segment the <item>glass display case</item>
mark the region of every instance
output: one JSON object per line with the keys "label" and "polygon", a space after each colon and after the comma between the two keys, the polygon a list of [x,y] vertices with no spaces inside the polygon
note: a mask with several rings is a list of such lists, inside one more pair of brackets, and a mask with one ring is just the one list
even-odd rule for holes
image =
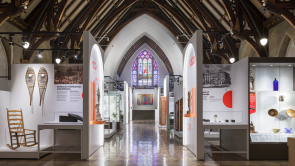
{"label": "glass display case", "polygon": [[250,137],[252,142],[287,142],[287,137],[294,137],[295,122],[293,119],[295,116],[295,105],[294,78],[295,63],[250,63],[249,79],[250,115]]}
{"label": "glass display case", "polygon": [[[108,129],[114,128],[111,125],[112,122],[120,123],[121,117],[120,115],[122,111],[122,99],[121,95],[122,95],[116,88],[116,82],[111,79],[107,77],[106,79],[105,77],[104,90],[105,88],[104,95],[104,118],[107,122],[106,127]],[[116,125],[119,126],[121,125]]]}
{"label": "glass display case", "polygon": [[275,57],[277,58],[249,58],[249,69],[248,73],[249,93],[249,144],[249,151],[250,159],[264,159],[283,160],[288,159],[288,147],[287,145],[288,137],[294,137],[295,121],[294,119],[295,115],[295,70],[295,58],[291,57],[286,58]]}

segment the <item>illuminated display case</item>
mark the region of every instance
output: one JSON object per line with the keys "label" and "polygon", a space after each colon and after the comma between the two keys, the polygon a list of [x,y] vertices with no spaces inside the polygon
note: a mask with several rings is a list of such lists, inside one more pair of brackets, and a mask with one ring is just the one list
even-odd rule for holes
{"label": "illuminated display case", "polygon": [[250,159],[287,159],[288,154],[287,143],[287,137],[294,137],[295,133],[294,131],[295,127],[295,91],[295,63],[289,63],[291,62],[295,62],[295,58],[249,58],[249,110],[250,118],[249,122],[250,134]]}

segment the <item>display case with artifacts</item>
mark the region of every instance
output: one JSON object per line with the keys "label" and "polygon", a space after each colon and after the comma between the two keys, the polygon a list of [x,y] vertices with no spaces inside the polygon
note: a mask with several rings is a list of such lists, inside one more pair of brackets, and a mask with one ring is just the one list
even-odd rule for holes
{"label": "display case with artifacts", "polygon": [[[294,62],[295,58],[264,58],[260,59],[256,58],[249,58],[249,82],[250,86],[249,91],[250,100],[249,104],[250,126],[250,149],[250,158],[259,157],[258,159],[267,159],[268,156],[274,156],[270,159],[288,159],[283,157],[283,154],[288,157],[288,151],[286,147],[288,137],[295,137],[291,129],[295,127],[295,123],[294,119],[295,115],[295,107],[294,103],[295,93],[295,63],[289,63]],[[268,150],[264,147],[268,149],[276,149],[280,155],[275,155],[275,151],[272,155],[272,151]],[[260,157],[264,155],[264,158]],[[254,85],[254,88],[251,86]]]}

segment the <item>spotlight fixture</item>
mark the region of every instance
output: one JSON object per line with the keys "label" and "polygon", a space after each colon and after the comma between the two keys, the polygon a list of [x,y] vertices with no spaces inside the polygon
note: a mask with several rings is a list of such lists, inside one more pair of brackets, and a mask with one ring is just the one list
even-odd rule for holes
{"label": "spotlight fixture", "polygon": [[180,37],[176,36],[177,40],[179,40],[179,38]]}
{"label": "spotlight fixture", "polygon": [[42,52],[44,52],[40,50],[38,53],[38,58],[42,59]]}
{"label": "spotlight fixture", "polygon": [[253,65],[251,66],[255,66],[257,65]]}
{"label": "spotlight fixture", "polygon": [[13,45],[14,44],[12,40],[12,37],[14,37],[14,35],[10,35],[9,38],[9,45]]}
{"label": "spotlight fixture", "polygon": [[57,64],[60,64],[61,60],[60,58],[56,58],[55,60]]}
{"label": "spotlight fixture", "polygon": [[223,44],[222,39],[223,35],[220,34],[218,37],[218,39],[217,43],[219,44]]}
{"label": "spotlight fixture", "polygon": [[62,37],[60,37],[59,40],[59,45],[62,45],[64,42]]}
{"label": "spotlight fixture", "polygon": [[30,46],[29,42],[26,41],[26,37],[24,35],[23,38],[22,44],[24,49],[25,49],[29,48],[29,44]]}
{"label": "spotlight fixture", "polygon": [[109,41],[109,38],[107,36],[107,41]]}
{"label": "spotlight fixture", "polygon": [[78,59],[77,51],[75,51],[74,55],[74,59]]}
{"label": "spotlight fixture", "polygon": [[62,57],[62,59],[66,59],[66,51],[64,51]]}
{"label": "spotlight fixture", "polygon": [[29,48],[29,42],[26,41],[22,43],[23,45],[24,50],[25,49]]}
{"label": "spotlight fixture", "polygon": [[269,65],[272,66],[274,65]]}
{"label": "spotlight fixture", "polygon": [[262,38],[261,40],[260,38],[260,42],[262,46],[265,46],[267,44],[268,40],[266,38]]}
{"label": "spotlight fixture", "polygon": [[229,59],[231,63],[234,63],[235,61],[235,57],[234,59],[233,57]]}
{"label": "spotlight fixture", "polygon": [[288,65],[291,66],[293,65]]}

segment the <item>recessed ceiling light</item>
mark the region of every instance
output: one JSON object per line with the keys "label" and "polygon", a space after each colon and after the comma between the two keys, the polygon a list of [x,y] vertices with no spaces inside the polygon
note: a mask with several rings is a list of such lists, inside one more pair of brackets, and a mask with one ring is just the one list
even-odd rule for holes
{"label": "recessed ceiling light", "polygon": [[251,66],[255,66],[257,65],[253,65]]}
{"label": "recessed ceiling light", "polygon": [[269,65],[272,66],[274,65]]}
{"label": "recessed ceiling light", "polygon": [[288,65],[291,66],[293,65]]}

